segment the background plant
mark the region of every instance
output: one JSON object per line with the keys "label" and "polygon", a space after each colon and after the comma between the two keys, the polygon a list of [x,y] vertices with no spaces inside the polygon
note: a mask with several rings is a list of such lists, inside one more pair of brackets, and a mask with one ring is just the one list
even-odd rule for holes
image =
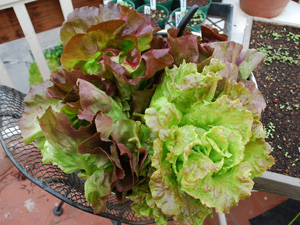
{"label": "background plant", "polygon": [[[48,64],[50,71],[52,71],[54,70],[61,65],[60,58],[63,53],[63,47],[60,41],[58,44],[58,45],[52,48],[48,49],[44,52],[44,55]],[[39,70],[37,65],[36,62],[32,62],[29,67],[29,82],[30,86],[33,85],[42,83],[44,81]]]}

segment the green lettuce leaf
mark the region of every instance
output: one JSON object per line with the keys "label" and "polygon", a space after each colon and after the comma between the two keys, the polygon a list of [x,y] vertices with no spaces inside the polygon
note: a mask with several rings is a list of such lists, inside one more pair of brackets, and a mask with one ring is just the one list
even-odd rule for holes
{"label": "green lettuce leaf", "polygon": [[157,224],[162,225],[166,224],[168,219],[166,215],[162,213],[160,209],[156,206],[155,202],[152,196],[149,188],[149,184],[145,182],[143,182],[133,187],[132,192],[130,196],[130,200],[134,202],[132,209],[135,213],[136,216],[141,217],[147,217],[154,218],[156,223]]}
{"label": "green lettuce leaf", "polygon": [[221,126],[229,128],[234,131],[240,134],[243,139],[243,144],[246,144],[249,140],[252,134],[251,129],[253,122],[253,117],[251,112],[243,108],[239,100],[230,101],[227,96],[223,96],[219,98],[214,102],[204,103],[206,102],[198,102],[191,106],[188,112],[184,115],[182,119],[181,124],[187,124],[196,126],[206,130],[210,130],[214,126]]}
{"label": "green lettuce leaf", "polygon": [[251,164],[252,168],[251,172],[251,176],[252,178],[262,176],[264,172],[274,164],[274,158],[269,155],[271,151],[271,147],[263,138],[259,138],[255,139],[256,138],[251,138],[251,139],[247,144],[245,147],[244,157],[243,161],[248,162]]}
{"label": "green lettuce leaf", "polygon": [[221,63],[217,60],[212,59],[210,65],[205,67],[202,73],[197,72],[197,64],[183,62],[180,67],[173,66],[175,67],[170,70],[166,67],[165,75],[162,83],[157,88],[152,98],[151,106],[155,103],[157,99],[164,96],[169,100],[167,101],[173,102],[176,98],[176,107],[183,111],[188,108],[191,103],[201,100],[210,100],[213,98],[216,86],[218,81],[222,79],[218,72],[225,68]]}
{"label": "green lettuce leaf", "polygon": [[255,49],[247,49],[244,56],[243,57],[241,56],[239,60],[242,63],[238,63],[239,65],[239,77],[243,79],[248,79],[251,73],[263,60],[265,56],[264,54],[260,52]]}
{"label": "green lettuce leaf", "polygon": [[106,200],[102,199],[102,198],[107,196],[111,194],[112,188],[111,190],[111,185],[113,181],[112,170],[113,170],[113,166],[109,164],[107,164],[107,165],[103,167],[96,170],[95,171],[86,181],[84,185],[85,189],[85,196],[88,202],[89,202],[93,205],[95,214],[105,210],[107,208],[106,205]]}
{"label": "green lettuce leaf", "polygon": [[158,139],[154,141],[154,150],[155,152],[152,158],[152,165],[156,170],[152,175],[150,179],[149,186],[154,200],[156,205],[160,208],[163,213],[170,216],[174,214],[174,219],[179,222],[186,224],[202,224],[206,216],[212,212],[209,208],[204,205],[198,200],[193,198],[185,193],[178,184],[176,175],[172,169],[171,164],[167,161],[165,161],[167,151],[164,150],[163,142]]}
{"label": "green lettuce leaf", "polygon": [[87,163],[90,167],[89,171],[90,170],[92,170],[96,169],[96,158],[91,158],[89,154],[82,155],[74,153],[75,152],[66,152],[62,151],[58,148],[53,145],[43,137],[42,137],[37,140],[36,145],[41,151],[44,163],[51,163],[58,166],[65,172],[68,173],[72,173],[78,171],[83,171],[87,169],[86,165]]}
{"label": "green lettuce leaf", "polygon": [[187,189],[183,188],[187,193],[195,198],[200,199],[202,203],[209,207],[213,208],[219,213],[229,213],[229,211],[232,207],[237,205],[240,200],[250,196],[252,188],[254,183],[250,177],[251,166],[247,163],[242,163],[230,169],[227,173],[221,174],[207,175],[204,179],[200,180],[198,184],[198,188],[192,189]]}

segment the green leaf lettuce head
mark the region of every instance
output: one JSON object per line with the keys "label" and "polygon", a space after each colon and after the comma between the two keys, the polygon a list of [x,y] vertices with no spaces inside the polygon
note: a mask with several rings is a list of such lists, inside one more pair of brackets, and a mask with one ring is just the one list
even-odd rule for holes
{"label": "green leaf lettuce head", "polygon": [[[234,80],[226,80],[222,92],[216,92],[220,89],[221,71],[226,67],[219,60],[212,58],[209,65],[205,66],[202,72],[198,73],[196,64],[183,62],[180,66],[170,69],[166,68],[163,82],[157,87],[149,108],[145,112],[146,123],[157,136],[153,147],[154,153],[151,159],[151,164],[154,169],[154,173],[150,178],[149,187],[155,203],[165,215],[171,216],[180,223],[185,223],[199,224],[210,213],[209,209],[213,209],[220,213],[228,213],[231,207],[236,206],[240,200],[250,196],[253,185],[252,178],[259,176],[273,164],[273,158],[269,156],[270,147],[265,141],[265,134],[259,121],[260,113],[256,107],[255,102],[259,101],[243,82],[238,82]],[[198,211],[192,210],[188,207],[197,207]],[[186,215],[191,215],[188,222]]]}

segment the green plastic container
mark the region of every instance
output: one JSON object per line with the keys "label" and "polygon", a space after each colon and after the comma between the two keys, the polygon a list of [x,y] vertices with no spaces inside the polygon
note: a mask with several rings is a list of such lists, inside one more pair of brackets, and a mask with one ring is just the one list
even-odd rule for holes
{"label": "green plastic container", "polygon": [[[202,15],[204,19],[203,22],[198,24],[194,26],[189,26],[187,27],[193,31],[198,32],[202,31],[201,30],[201,24],[203,24],[205,22],[206,16],[204,12],[202,10],[198,9],[197,11],[201,12]],[[171,17],[172,23],[174,27],[176,26],[176,22],[172,19],[175,17],[175,12],[181,11],[181,8],[178,8],[176,9],[172,12]],[[187,6],[187,10],[188,10],[192,7]]]}
{"label": "green plastic container", "polygon": [[[169,1],[161,2],[162,3],[156,2],[157,5],[161,5],[165,7],[170,11],[171,9],[172,3],[173,5],[173,0],[167,0]],[[145,4],[150,4],[150,1],[148,0],[144,0]]]}
{"label": "green plastic container", "polygon": [[207,16],[207,13],[212,1],[213,0],[209,0],[209,4],[206,5],[202,7],[199,7],[199,11],[200,9],[203,13],[204,11],[205,16]]}
{"label": "green plastic container", "polygon": [[[133,1],[129,0],[121,0],[124,2],[128,3],[131,7],[131,8],[135,9],[135,3],[134,5]],[[117,3],[117,0],[110,0],[114,3]]]}
{"label": "green plastic container", "polygon": [[[165,7],[161,5],[158,5],[157,3],[156,8],[159,10],[164,10],[166,12],[167,16],[165,19],[158,22],[157,22],[160,28],[163,29],[165,28],[165,25],[167,21],[169,18],[169,10]],[[137,8],[137,12],[139,12],[139,13],[143,11],[144,9],[144,7],[145,5],[150,6],[150,4],[147,4],[143,5]]]}
{"label": "green plastic container", "polygon": [[[199,9],[203,11],[207,17],[207,13],[210,6],[212,2],[212,0],[209,0],[209,3],[206,5],[202,7],[199,7]],[[174,0],[173,7],[173,9],[175,9],[179,7],[180,7],[180,0]],[[193,5],[187,5],[188,7],[192,7]],[[188,2],[186,3],[188,4]]]}

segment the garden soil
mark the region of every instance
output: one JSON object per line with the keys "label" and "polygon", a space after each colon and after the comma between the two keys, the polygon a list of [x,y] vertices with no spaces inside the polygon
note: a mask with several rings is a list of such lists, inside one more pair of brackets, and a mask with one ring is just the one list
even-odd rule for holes
{"label": "garden soil", "polygon": [[262,64],[254,71],[254,75],[257,81],[259,90],[261,91],[266,100],[267,106],[262,115],[262,122],[267,133],[267,141],[271,144],[272,148],[271,154],[275,160],[275,164],[269,171],[300,178],[300,44],[300,28],[276,25],[257,21],[253,21],[250,43],[250,48],[255,48],[263,52],[267,55]]}

